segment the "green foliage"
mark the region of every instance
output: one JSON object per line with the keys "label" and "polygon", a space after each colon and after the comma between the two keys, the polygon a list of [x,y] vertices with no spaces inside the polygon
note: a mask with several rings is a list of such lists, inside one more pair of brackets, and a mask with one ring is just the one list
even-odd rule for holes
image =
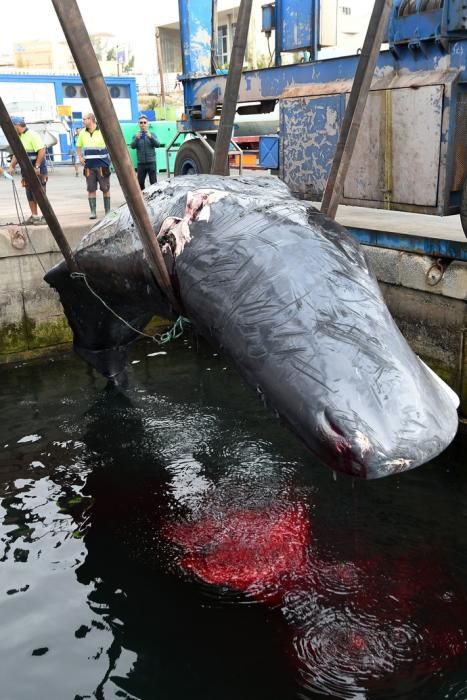
{"label": "green foliage", "polygon": [[147,102],[147,109],[151,110],[155,110],[156,108],[160,106],[160,99],[159,99],[155,97],[151,97]]}
{"label": "green foliage", "polygon": [[134,55],[131,55],[128,61],[123,67],[123,72],[125,73],[129,73],[133,72],[134,68],[134,64],[135,60]]}

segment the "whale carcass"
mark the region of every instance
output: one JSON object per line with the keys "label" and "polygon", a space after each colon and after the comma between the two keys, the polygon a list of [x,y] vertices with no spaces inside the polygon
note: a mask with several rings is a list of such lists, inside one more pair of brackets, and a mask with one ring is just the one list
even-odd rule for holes
{"label": "whale carcass", "polygon": [[[245,379],[296,433],[320,461],[335,470],[366,479],[376,478],[414,468],[441,453],[454,438],[457,428],[457,396],[413,353],[392,319],[360,246],[342,227],[294,197],[282,182],[270,176],[225,178],[205,175],[175,178],[153,185],[144,194],[150,217],[177,294],[194,329],[229,356]],[[76,257],[82,276],[70,276],[64,263],[55,266],[44,279],[57,290],[74,335],[74,346],[79,355],[102,373],[117,382],[126,365],[126,347],[155,313],[173,319],[172,311],[148,268],[128,207],[123,206],[93,227],[76,248]]]}

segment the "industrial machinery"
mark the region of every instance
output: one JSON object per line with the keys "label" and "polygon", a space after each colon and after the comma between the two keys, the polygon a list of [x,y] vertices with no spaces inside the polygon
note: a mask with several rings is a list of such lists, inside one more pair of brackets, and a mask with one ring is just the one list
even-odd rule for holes
{"label": "industrial machinery", "polygon": [[[467,235],[467,0],[394,0],[387,33],[388,49],[380,52],[360,131],[341,198],[342,204],[439,215],[461,214],[464,231]],[[261,165],[276,171],[295,193],[308,199],[319,200],[323,193],[336,147],[340,127],[356,69],[358,55],[316,61],[323,38],[319,0],[278,0],[263,7],[263,31],[275,34],[275,66],[243,73],[238,97],[239,114],[270,113],[279,103],[279,133],[262,139],[260,146]],[[227,76],[210,73],[212,22],[211,4],[201,0],[179,0],[183,64],[185,119],[179,123],[179,134],[192,134],[177,153],[175,173],[209,171],[215,141],[217,120],[222,106]],[[300,55],[300,63],[282,66],[284,53]]]}

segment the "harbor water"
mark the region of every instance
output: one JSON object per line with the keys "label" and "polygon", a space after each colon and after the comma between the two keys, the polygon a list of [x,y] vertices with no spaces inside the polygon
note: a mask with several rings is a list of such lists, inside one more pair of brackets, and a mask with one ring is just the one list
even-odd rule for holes
{"label": "harbor water", "polygon": [[130,347],[128,386],[123,390],[112,389],[73,355],[0,367],[2,394],[0,437],[0,700],[71,700],[123,698],[143,700],[319,700],[467,700],[467,484],[466,443],[460,438],[434,462],[398,476],[372,482],[356,481],[320,466],[286,427],[260,401],[223,357],[190,335],[162,349],[142,341]]}

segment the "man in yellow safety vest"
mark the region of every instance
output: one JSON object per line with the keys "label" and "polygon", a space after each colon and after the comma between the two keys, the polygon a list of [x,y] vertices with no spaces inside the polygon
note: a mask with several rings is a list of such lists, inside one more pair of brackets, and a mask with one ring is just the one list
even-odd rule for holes
{"label": "man in yellow safety vest", "polygon": [[101,132],[96,122],[95,116],[91,113],[87,113],[83,118],[85,128],[81,130],[76,142],[77,157],[84,167],[84,174],[86,177],[86,182],[89,206],[91,212],[90,219],[96,219],[96,202],[97,184],[103,193],[104,209],[106,215],[110,210],[110,157]]}

